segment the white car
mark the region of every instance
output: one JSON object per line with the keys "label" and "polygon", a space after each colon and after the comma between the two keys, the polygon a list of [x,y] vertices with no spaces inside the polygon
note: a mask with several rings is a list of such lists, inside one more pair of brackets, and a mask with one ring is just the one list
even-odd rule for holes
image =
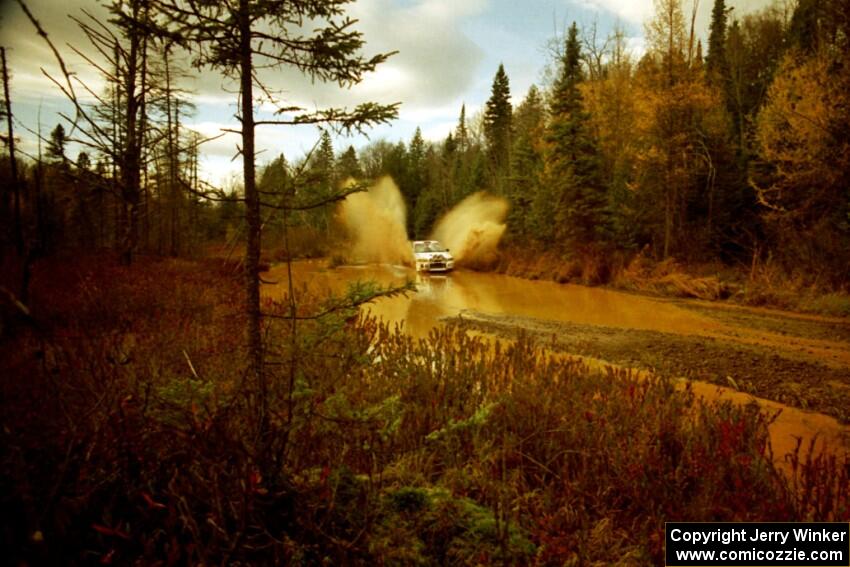
{"label": "white car", "polygon": [[454,259],[447,248],[435,240],[425,240],[423,241],[414,241],[412,244],[415,263],[417,271],[444,272],[452,270],[454,266]]}

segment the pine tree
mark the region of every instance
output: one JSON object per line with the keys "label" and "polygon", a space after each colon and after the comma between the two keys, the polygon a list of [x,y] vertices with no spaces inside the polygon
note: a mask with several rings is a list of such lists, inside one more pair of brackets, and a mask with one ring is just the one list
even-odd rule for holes
{"label": "pine tree", "polygon": [[[335,184],[335,156],[332,141],[328,131],[324,130],[321,136],[319,146],[312,157],[310,164],[310,176],[309,183],[311,195],[318,199],[322,200],[330,198],[336,189]],[[326,231],[329,225],[330,213],[326,208],[317,208],[307,213],[308,222],[319,231]]]}
{"label": "pine tree", "polygon": [[60,162],[65,162],[67,158],[66,155],[67,136],[64,128],[62,124],[58,124],[51,132],[50,139],[47,144],[46,153],[49,159]]}
{"label": "pine tree", "polygon": [[701,39],[697,41],[696,57],[694,64],[694,68],[701,71],[705,63],[705,59],[703,55],[703,48]]}
{"label": "pine tree", "polygon": [[478,159],[479,153],[477,145],[472,143],[467,125],[465,103],[461,109],[458,124],[455,130],[454,142],[456,150],[450,161],[449,167],[452,173],[452,204],[458,202],[475,191],[477,187]]}
{"label": "pine tree", "polygon": [[824,2],[817,0],[799,0],[794,10],[788,29],[788,41],[792,47],[795,47],[806,54],[812,54],[817,51],[821,35],[819,31],[822,15]]}
{"label": "pine tree", "polygon": [[335,159],[333,144],[329,132],[326,130],[322,132],[319,146],[316,151],[311,163],[311,168],[318,176],[322,185],[322,189],[326,188],[325,184],[330,184],[333,172]]}
{"label": "pine tree", "polygon": [[725,0],[715,0],[712,12],[708,44],[708,52],[706,60],[706,69],[709,80],[715,84],[722,86],[726,81],[728,74],[728,67],[725,49],[727,32],[727,22],[728,14],[731,9],[726,9]]}
{"label": "pine tree", "polygon": [[409,213],[407,216],[408,230],[409,235],[415,235],[415,213],[420,197],[426,190],[427,177],[426,146],[425,142],[422,136],[421,130],[418,126],[410,142],[408,154],[409,182],[411,186],[411,191],[407,205]]}
{"label": "pine tree", "polygon": [[509,204],[508,225],[511,234],[522,237],[529,233],[531,206],[537,192],[539,179],[543,169],[542,138],[545,120],[545,111],[543,99],[537,87],[532,85],[522,103],[518,106],[514,115],[515,134],[511,154],[511,175],[508,193]]}
{"label": "pine tree", "polygon": [[[563,239],[568,248],[577,254],[592,253],[603,245],[610,233],[607,195],[600,171],[600,155],[589,125],[589,116],[585,110],[579,86],[583,79],[580,47],[577,27],[574,22],[569,31],[560,71],[554,90],[551,106],[551,119],[546,132],[545,179],[556,202],[548,204],[555,209],[554,218],[557,224],[553,231],[553,236]],[[547,198],[544,192],[540,197],[537,209],[548,206],[541,200]]]}
{"label": "pine tree", "polygon": [[356,151],[350,144],[346,151],[340,157],[336,164],[336,176],[338,180],[343,181],[348,178],[359,179],[363,178],[363,171],[359,163]]}
{"label": "pine tree", "polygon": [[462,104],[458,125],[455,132],[458,147],[461,152],[465,152],[468,148],[469,144],[469,137],[466,122],[466,117],[465,104]]}
{"label": "pine tree", "polygon": [[491,186],[496,193],[504,193],[506,181],[510,171],[510,154],[512,119],[512,110],[510,99],[509,79],[504,70],[504,66],[501,63],[494,78],[490,97],[486,104],[484,115],[484,134],[487,146],[487,153],[490,170]]}

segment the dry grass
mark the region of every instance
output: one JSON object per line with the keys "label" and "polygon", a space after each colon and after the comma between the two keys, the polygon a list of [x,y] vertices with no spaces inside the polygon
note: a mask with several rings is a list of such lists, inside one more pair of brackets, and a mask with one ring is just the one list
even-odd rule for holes
{"label": "dry grass", "polygon": [[850,292],[832,289],[818,280],[817,274],[790,273],[776,262],[765,262],[749,268],[737,268],[717,263],[686,265],[672,259],[657,261],[642,254],[633,255],[628,259],[618,253],[607,257],[592,257],[581,260],[565,258],[554,251],[530,249],[513,245],[505,248],[494,270],[500,273],[535,280],[549,280],[561,283],[604,284],[620,289],[673,297],[693,298],[705,300],[728,300],[747,305],[771,307],[838,317],[850,317]]}
{"label": "dry grass", "polygon": [[726,298],[730,293],[730,287],[720,280],[719,276],[699,276],[689,272],[682,266],[672,259],[661,262],[654,262],[638,254],[623,270],[617,274],[612,282],[614,287],[677,297],[686,297],[707,300],[714,300]]}

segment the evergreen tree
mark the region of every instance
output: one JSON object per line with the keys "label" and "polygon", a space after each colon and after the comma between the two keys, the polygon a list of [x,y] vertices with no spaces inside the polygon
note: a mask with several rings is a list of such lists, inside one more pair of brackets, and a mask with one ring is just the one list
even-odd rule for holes
{"label": "evergreen tree", "polygon": [[487,146],[488,161],[490,166],[491,186],[496,193],[505,193],[505,180],[509,174],[512,119],[512,109],[510,101],[510,95],[509,80],[501,63],[494,78],[490,97],[486,104],[484,115],[484,134]]}
{"label": "evergreen tree", "polygon": [[791,46],[796,48],[807,54],[811,54],[817,51],[820,37],[819,28],[822,15],[822,0],[799,0],[794,10],[788,30],[788,41]]}
{"label": "evergreen tree", "polygon": [[86,171],[90,170],[91,166],[91,160],[87,152],[81,151],[78,155],[76,163],[77,168],[82,171]]}
{"label": "evergreen tree", "polygon": [[65,150],[67,142],[67,138],[65,130],[62,124],[58,124],[51,132],[46,151],[48,158],[55,161],[61,162],[65,162],[66,156]]}
{"label": "evergreen tree", "polygon": [[281,154],[265,166],[262,171],[259,182],[258,187],[262,193],[281,195],[285,192],[289,184],[289,168],[285,155]]}
{"label": "evergreen tree", "polygon": [[545,121],[545,111],[543,99],[537,87],[532,85],[522,103],[518,106],[514,115],[515,134],[511,150],[511,175],[508,194],[510,205],[508,216],[508,226],[511,235],[524,236],[528,234],[530,225],[531,205],[537,192],[539,179],[543,169],[542,137]]}
{"label": "evergreen tree", "polygon": [[354,147],[350,145],[346,151],[341,155],[336,165],[336,175],[338,180],[344,180],[348,178],[361,179],[363,176],[363,171],[359,163],[357,155]]}
{"label": "evergreen tree", "polygon": [[329,132],[326,130],[322,132],[319,146],[316,151],[316,154],[312,157],[311,166],[311,170],[315,172],[319,178],[324,189],[325,184],[330,184],[332,180],[335,158],[332,141]]}
{"label": "evergreen tree", "polygon": [[558,223],[551,234],[563,240],[569,249],[580,254],[597,250],[608,239],[610,231],[607,196],[600,170],[600,155],[589,125],[589,115],[584,109],[582,97],[579,86],[583,79],[580,47],[577,27],[574,22],[569,31],[560,71],[554,90],[551,106],[551,119],[546,132],[545,181],[550,187],[555,202],[546,203],[546,193],[540,193],[537,209],[548,206],[555,209],[554,220]]}
{"label": "evergreen tree", "polygon": [[704,63],[705,63],[705,59],[703,55],[703,50],[702,43],[701,39],[697,41],[696,57],[695,58],[694,68],[701,72],[702,72]]}
{"label": "evergreen tree", "polygon": [[478,150],[476,145],[472,144],[467,126],[465,104],[461,108],[458,124],[455,130],[454,140],[456,152],[451,157],[449,166],[452,173],[452,204],[456,203],[477,190],[479,169]]}
{"label": "evergreen tree", "polygon": [[[422,190],[419,194],[413,214],[414,238],[420,239],[428,236],[440,214],[444,209],[443,199],[446,178],[445,169],[446,145],[440,151],[433,146],[428,146],[425,151],[424,161],[425,169],[425,180]],[[450,134],[448,141],[453,144],[453,140]]]}
{"label": "evergreen tree", "polygon": [[466,124],[466,119],[465,104],[462,104],[462,106],[458,125],[456,129],[456,138],[458,146],[461,152],[465,152],[468,148],[469,144],[469,136]]}
{"label": "evergreen tree", "polygon": [[407,222],[409,235],[415,235],[415,213],[421,196],[426,189],[427,176],[426,145],[421,132],[421,130],[418,126],[409,145],[408,157],[409,181],[412,189],[410,193],[410,200],[407,204],[408,208]]}
{"label": "evergreen tree", "polygon": [[728,75],[728,68],[725,49],[726,41],[727,22],[728,14],[731,9],[726,9],[725,0],[715,0],[712,12],[712,17],[710,27],[708,47],[708,54],[706,60],[706,69],[709,80],[715,84],[719,85],[723,85]]}
{"label": "evergreen tree", "polygon": [[[335,156],[332,141],[328,131],[324,130],[321,135],[320,144],[310,162],[310,179],[312,187],[311,194],[321,200],[330,198],[336,189],[335,178]],[[325,207],[312,210],[308,215],[308,222],[316,228],[323,231],[328,228],[330,213]]]}
{"label": "evergreen tree", "polygon": [[457,148],[457,144],[455,139],[451,131],[447,136],[444,142],[443,147],[443,151],[445,156],[453,156]]}
{"label": "evergreen tree", "polygon": [[422,136],[421,130],[418,126],[409,145],[409,150],[408,154],[409,158],[410,177],[413,184],[418,187],[420,191],[425,181],[426,176],[425,165],[426,144]]}

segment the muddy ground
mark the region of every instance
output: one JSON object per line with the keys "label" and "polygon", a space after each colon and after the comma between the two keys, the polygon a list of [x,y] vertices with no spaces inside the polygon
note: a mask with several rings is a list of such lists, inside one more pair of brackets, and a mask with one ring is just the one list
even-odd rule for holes
{"label": "muddy ground", "polygon": [[[792,406],[828,414],[845,423],[850,423],[850,367],[827,365],[787,350],[738,342],[732,337],[728,339],[674,334],[662,332],[580,324],[506,315],[495,315],[466,310],[458,316],[446,319],[449,323],[513,340],[523,334],[545,347],[554,351],[597,358],[616,364],[654,371],[660,375],[693,379],[730,387]],[[846,322],[736,309],[719,309],[691,302],[676,302],[681,306],[741,328],[766,330],[788,336],[850,343],[850,322]]]}

